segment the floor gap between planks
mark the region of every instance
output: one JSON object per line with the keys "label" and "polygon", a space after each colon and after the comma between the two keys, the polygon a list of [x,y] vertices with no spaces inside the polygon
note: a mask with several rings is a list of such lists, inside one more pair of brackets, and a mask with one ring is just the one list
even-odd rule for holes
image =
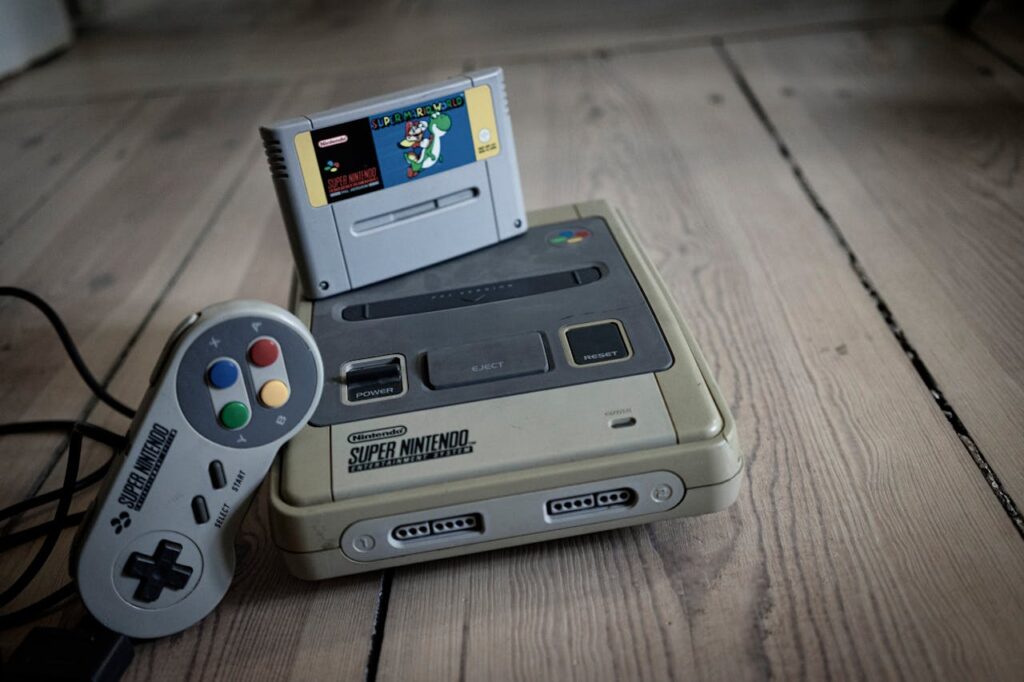
{"label": "floor gap between planks", "polygon": [[[920,379],[962,444],[1020,536],[1024,540],[1024,520],[1016,503],[1004,487],[998,475],[979,447],[955,409],[946,398],[933,374],[916,351],[839,226],[821,200],[780,132],[757,97],[738,64],[730,54],[724,40],[715,38],[714,47],[755,115],[776,145],[780,154],[789,166],[799,186],[848,259],[851,268]],[[996,56],[1005,59],[994,50],[989,50]]]}

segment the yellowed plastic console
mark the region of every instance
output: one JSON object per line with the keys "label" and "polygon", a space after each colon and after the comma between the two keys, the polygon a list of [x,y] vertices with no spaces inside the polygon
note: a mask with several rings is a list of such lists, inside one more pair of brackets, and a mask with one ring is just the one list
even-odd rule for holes
{"label": "yellowed plastic console", "polygon": [[[665,370],[324,427],[306,427],[282,451],[270,476],[272,533],[292,574],[312,580],[571,536],[676,517],[709,513],[726,508],[737,498],[743,465],[732,415],[666,287],[619,214],[600,200],[531,213],[530,230],[553,230],[555,225],[597,216],[607,224],[645,296],[673,357],[672,365]],[[387,468],[344,476],[344,465],[363,438],[378,441],[416,431],[417,424],[474,424],[474,459],[455,457],[418,462],[390,473]],[[296,298],[293,309],[308,325],[312,314],[312,303]],[[615,319],[615,311],[585,311],[597,319]],[[553,352],[562,352],[559,339],[550,339]],[[415,358],[404,360],[415,371]],[[328,366],[327,387],[334,379]]]}

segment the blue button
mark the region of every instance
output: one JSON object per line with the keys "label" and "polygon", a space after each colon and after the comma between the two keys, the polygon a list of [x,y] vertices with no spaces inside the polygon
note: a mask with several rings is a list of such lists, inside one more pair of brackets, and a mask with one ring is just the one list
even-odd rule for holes
{"label": "blue button", "polygon": [[208,372],[208,378],[209,382],[214,388],[223,389],[230,387],[237,381],[239,373],[237,365],[231,361],[222,359],[215,362],[210,368]]}

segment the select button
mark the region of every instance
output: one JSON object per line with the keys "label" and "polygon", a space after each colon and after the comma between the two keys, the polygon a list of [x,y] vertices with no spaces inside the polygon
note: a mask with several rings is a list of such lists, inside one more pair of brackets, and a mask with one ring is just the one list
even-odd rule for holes
{"label": "select button", "polygon": [[539,333],[531,332],[513,336],[468,344],[429,351],[426,356],[427,371],[430,385],[436,389],[445,389],[547,372],[549,367],[544,341]]}
{"label": "select button", "polygon": [[574,365],[581,366],[618,361],[626,359],[631,355],[624,338],[624,333],[620,324],[614,321],[608,321],[571,328],[565,331],[565,336]]}

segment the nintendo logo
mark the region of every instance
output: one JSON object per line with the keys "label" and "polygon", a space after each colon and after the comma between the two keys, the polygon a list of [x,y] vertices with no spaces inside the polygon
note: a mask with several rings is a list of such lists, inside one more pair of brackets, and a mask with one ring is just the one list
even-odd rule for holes
{"label": "nintendo logo", "polygon": [[357,432],[349,435],[347,440],[353,444],[376,440],[393,438],[401,436],[408,432],[406,426],[394,426],[368,431]]}
{"label": "nintendo logo", "polygon": [[339,144],[345,143],[349,139],[347,135],[340,135],[337,136],[318,141],[317,146],[321,148],[324,148]]}

